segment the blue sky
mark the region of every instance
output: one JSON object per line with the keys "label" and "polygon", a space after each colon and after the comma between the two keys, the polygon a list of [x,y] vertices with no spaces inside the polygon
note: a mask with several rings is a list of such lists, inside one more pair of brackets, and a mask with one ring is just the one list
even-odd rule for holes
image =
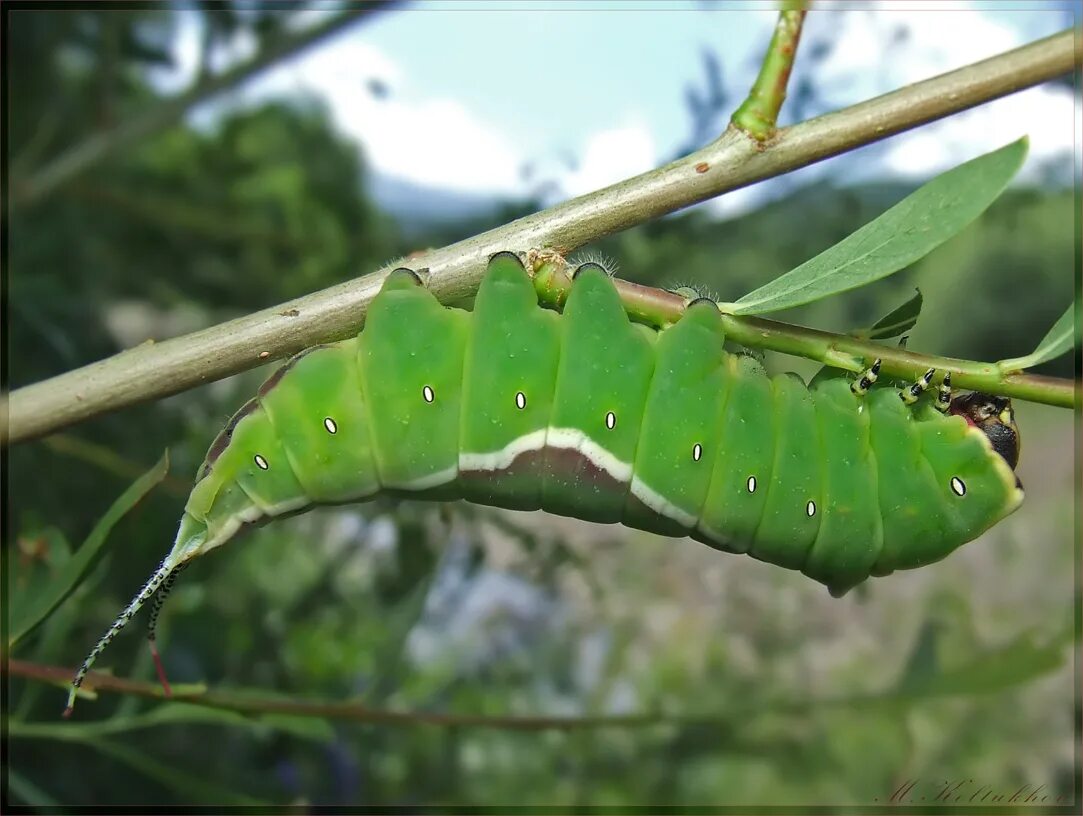
{"label": "blue sky", "polygon": [[[686,84],[704,87],[703,51],[714,51],[720,61],[731,108],[749,87],[776,17],[773,3],[564,3],[416,3],[377,16],[279,66],[196,115],[205,118],[233,105],[253,104],[266,98],[307,94],[324,100],[341,132],[356,140],[377,173],[423,185],[485,195],[522,196],[542,180],[550,182],[550,200],[581,194],[648,169],[672,157],[692,136],[691,118],[684,100]],[[796,70],[799,76],[816,46],[832,47],[827,57],[808,72],[821,102],[812,114],[841,107],[1000,52],[1065,28],[1071,21],[1067,3],[823,2],[808,16]],[[1024,174],[1072,150],[1074,113],[1071,90],[1043,85],[864,150],[859,160],[835,160],[799,172],[795,180],[924,177],[1030,132],[1032,153]],[[711,205],[720,214],[744,211],[783,187],[768,184],[734,193]],[[193,19],[182,28],[180,82],[192,67],[198,35]],[[373,79],[390,89],[384,100],[366,90]],[[252,44],[237,42],[231,56],[241,58]],[[524,180],[525,165],[534,167],[534,175]],[[908,31],[905,39],[892,39],[900,28]]]}

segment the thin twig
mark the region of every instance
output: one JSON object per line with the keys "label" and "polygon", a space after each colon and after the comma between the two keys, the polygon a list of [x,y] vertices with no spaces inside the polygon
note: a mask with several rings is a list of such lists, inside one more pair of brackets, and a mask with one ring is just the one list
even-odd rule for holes
{"label": "thin twig", "polygon": [[392,3],[375,3],[354,3],[341,13],[301,32],[282,36],[266,44],[254,58],[233,68],[199,82],[192,88],[172,98],[163,100],[141,115],[106,131],[94,134],[57,157],[29,178],[12,180],[12,204],[25,206],[37,202],[71,179],[104,159],[121,153],[176,122],[190,109],[219,93],[244,81],[276,62],[290,57],[340,31],[366,15],[389,8]]}
{"label": "thin twig", "polygon": [[[932,367],[942,375],[950,372],[953,386],[1068,408],[1076,404],[1077,385],[1074,380],[1022,373],[1005,374],[996,363],[985,363],[916,353],[896,345],[881,344],[855,337],[788,324],[758,317],[723,314],[722,319],[727,339],[742,345],[808,358],[836,368],[859,372],[877,358],[882,360],[882,374],[914,381]],[[660,327],[675,322],[691,300],[679,294],[613,278],[627,312],[638,320]],[[536,277],[535,286],[541,302],[556,308],[571,289],[571,279],[565,272],[550,266],[545,275]]]}
{"label": "thin twig", "polygon": [[[446,303],[475,292],[489,256],[497,251],[548,248],[567,253],[597,239],[735,189],[801,167],[1068,73],[1080,62],[1071,29],[1020,48],[780,131],[766,148],[759,151],[750,138],[732,128],[707,147],[653,171],[559,205],[422,256],[417,261],[435,295]],[[28,440],[102,413],[187,390],[298,351],[314,344],[343,338],[359,332],[368,306],[390,268],[375,273],[188,335],[136,348],[11,393],[8,429],[0,422],[0,442]],[[0,416],[7,407],[0,400]]]}
{"label": "thin twig", "polygon": [[798,8],[788,8],[780,11],[775,30],[762,63],[760,71],[747,98],[736,110],[731,119],[731,124],[744,132],[759,143],[764,143],[775,134],[778,115],[786,96],[787,86],[795,58],[806,13],[803,2],[789,4]]}
{"label": "thin twig", "polygon": [[[357,722],[396,725],[468,726],[531,731],[556,729],[565,730],[610,727],[642,727],[672,722],[681,718],[662,713],[618,716],[533,716],[457,714],[421,711],[400,711],[368,707],[358,703],[287,699],[279,697],[261,697],[249,693],[235,694],[225,691],[186,692],[179,686],[169,700],[248,714],[282,714]],[[129,680],[91,671],[82,685],[85,691],[111,692],[159,700],[167,700],[159,683]],[[67,686],[73,672],[65,667],[43,665],[20,660],[8,660],[7,674]]]}

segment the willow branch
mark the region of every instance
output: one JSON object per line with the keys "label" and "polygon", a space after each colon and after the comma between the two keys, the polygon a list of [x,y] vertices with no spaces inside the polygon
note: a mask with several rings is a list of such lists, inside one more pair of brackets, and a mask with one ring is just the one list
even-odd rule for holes
{"label": "willow branch", "polygon": [[[475,292],[489,256],[497,251],[548,248],[565,254],[597,239],[719,195],[847,151],[1060,76],[1079,63],[1071,29],[1051,37],[873,99],[778,131],[775,138],[764,148],[733,127],[705,148],[654,170],[421,256],[416,262],[433,293],[445,303]],[[367,308],[391,267],[377,272],[192,334],[131,349],[106,359],[13,392],[7,408],[10,422],[4,442],[30,439],[103,413],[186,390],[296,352],[315,343],[345,338],[360,331]]]}
{"label": "willow branch", "polygon": [[14,179],[12,183],[12,204],[27,205],[37,202],[74,177],[103,160],[129,149],[178,121],[187,111],[217,94],[248,79],[274,63],[292,56],[340,31],[364,16],[390,7],[390,3],[354,3],[342,12],[301,32],[281,36],[267,43],[253,59],[199,82],[189,90],[160,102],[144,113],[109,130],[95,134],[66,151],[27,179]]}
{"label": "willow branch", "polygon": [[792,69],[806,13],[803,3],[794,3],[795,8],[785,9],[780,12],[777,24],[759,73],[746,100],[737,108],[731,119],[731,124],[762,144],[775,134],[778,115],[786,96],[787,86]]}
{"label": "willow branch", "polygon": [[[913,382],[931,367],[941,374],[951,373],[952,386],[1069,408],[1079,403],[1077,392],[1079,385],[1072,380],[1024,373],[1006,373],[997,364],[915,353],[899,346],[884,345],[852,336],[833,333],[751,316],[741,316],[722,313],[722,322],[727,339],[744,346],[781,352],[814,360],[829,366],[855,372],[863,371],[876,357],[882,360],[881,373]],[[691,299],[678,294],[614,278],[623,305],[632,317],[655,327],[674,323],[683,313]],[[554,308],[559,307],[571,288],[571,278],[557,264],[543,265],[534,278],[540,301]]]}

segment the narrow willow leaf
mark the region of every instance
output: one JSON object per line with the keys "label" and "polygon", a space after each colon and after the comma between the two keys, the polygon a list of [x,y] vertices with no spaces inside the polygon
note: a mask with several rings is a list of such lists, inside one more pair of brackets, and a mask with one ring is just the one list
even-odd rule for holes
{"label": "narrow willow leaf", "polygon": [[824,252],[742,298],[734,304],[722,304],[723,310],[733,314],[762,314],[802,305],[871,283],[907,267],[959,232],[985,210],[1000,194],[1021,165],[1027,151],[1028,140],[1024,137],[997,150],[971,160],[936,177],[875,219]]}
{"label": "narrow willow leaf", "polygon": [[1021,357],[999,361],[997,365],[1000,370],[1005,372],[1023,370],[1047,362],[1068,352],[1079,343],[1075,335],[1075,314],[1078,308],[1078,302],[1072,304],[1056,322],[1031,354]]}
{"label": "narrow willow leaf", "polygon": [[919,289],[915,289],[915,294],[900,306],[882,318],[870,328],[854,332],[855,336],[863,339],[876,340],[882,340],[894,338],[902,335],[911,330],[916,325],[923,303],[923,298]]}
{"label": "narrow willow leaf", "polygon": [[334,741],[335,737],[334,729],[327,720],[308,716],[277,713],[271,713],[259,716],[258,723],[273,729],[287,733],[299,738],[320,743],[329,743]]}
{"label": "narrow willow leaf", "polygon": [[996,692],[1026,683],[1060,668],[1065,660],[1065,646],[1060,641],[1042,645],[1035,645],[1036,635],[1026,632],[1004,647],[980,654],[965,665],[929,677],[922,682],[915,682],[902,689],[906,694],[916,696],[967,695]]}
{"label": "narrow willow leaf", "polygon": [[156,464],[134,482],[114,503],[99,521],[78,551],[67,560],[58,574],[41,593],[28,601],[26,605],[12,611],[13,622],[8,642],[9,649],[39,624],[71,594],[92,566],[104,545],[112,528],[166,476],[169,463],[167,450]]}

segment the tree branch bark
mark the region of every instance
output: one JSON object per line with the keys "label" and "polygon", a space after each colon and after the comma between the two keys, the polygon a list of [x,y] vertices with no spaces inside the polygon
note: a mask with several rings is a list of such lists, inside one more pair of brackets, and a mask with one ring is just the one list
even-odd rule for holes
{"label": "tree branch bark", "polygon": [[[475,292],[489,255],[501,250],[553,249],[566,254],[591,241],[738,188],[807,165],[1060,76],[1081,63],[1071,29],[1023,47],[782,130],[764,147],[733,127],[703,149],[650,172],[566,202],[463,241],[425,254],[417,262],[435,296],[446,302]],[[367,307],[390,268],[188,335],[130,349],[106,359],[13,392],[0,411],[9,415],[9,427],[0,424],[1,442],[27,440],[106,412],[177,393],[298,351],[315,343],[344,338],[360,331]]]}

